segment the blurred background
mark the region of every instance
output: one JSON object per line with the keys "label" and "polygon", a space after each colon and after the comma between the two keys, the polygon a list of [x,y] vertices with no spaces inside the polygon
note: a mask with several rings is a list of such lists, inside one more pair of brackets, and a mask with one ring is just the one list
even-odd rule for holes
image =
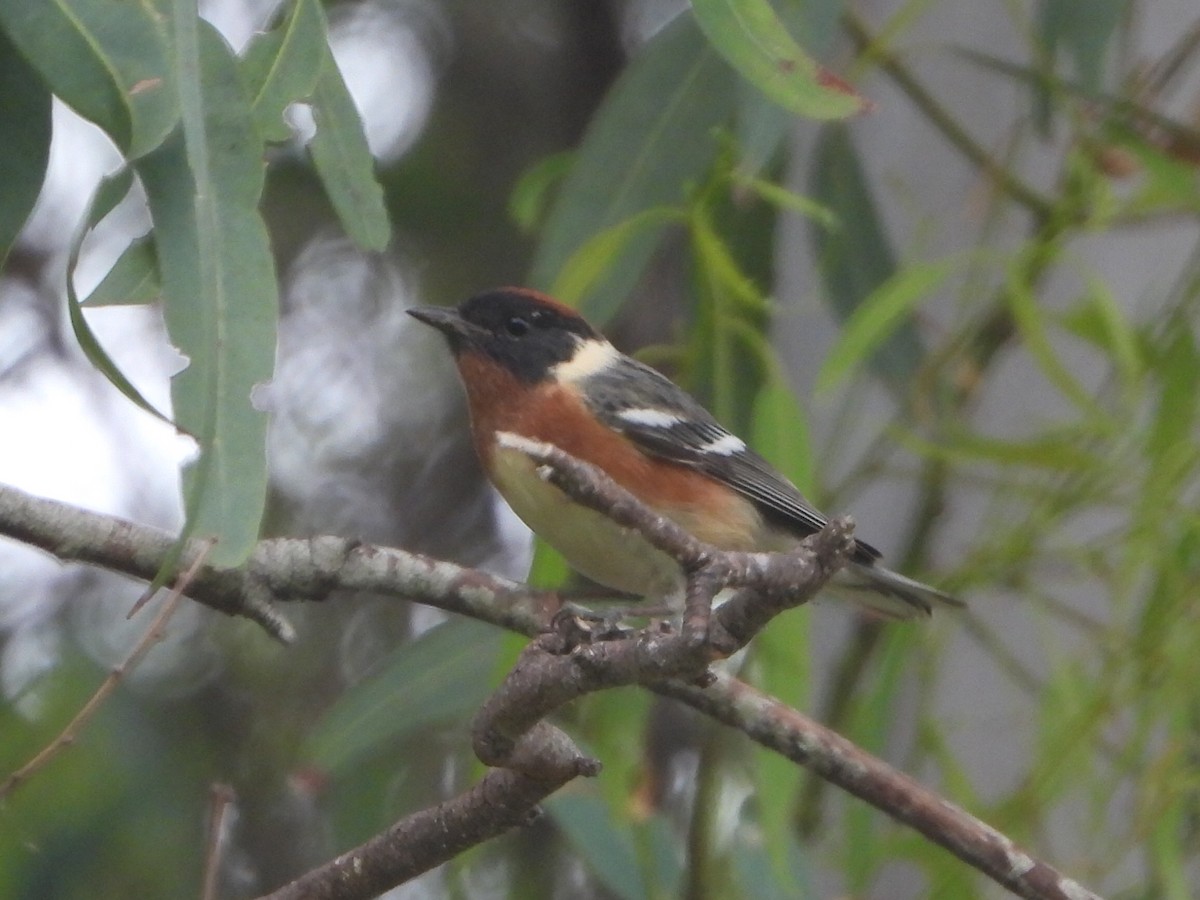
{"label": "blurred background", "polygon": [[[367,0],[326,4],[333,52],[361,115],[395,232],[386,253],[364,253],[345,237],[304,150],[313,117],[293,109],[294,139],[271,152],[264,207],[283,295],[275,378],[255,395],[270,416],[268,533],[352,535],[524,579],[535,556],[529,535],[484,483],[470,447],[457,377],[439,338],[403,314],[410,304],[453,303],[496,284],[558,286],[615,340],[684,383],[832,512],[847,511],[897,568],[961,595],[970,610],[918,624],[882,625],[829,603],[787,614],[735,665],[742,674],[887,759],[1107,897],[1192,898],[1200,891],[1200,457],[1196,444],[1200,270],[1200,15],[1190,0],[776,3],[798,41],[875,105],[844,125],[799,120],[764,100],[706,47],[684,4],[662,0],[462,2]],[[479,778],[465,723],[521,647],[521,639],[397,600],[341,596],[286,609],[301,637],[284,649],[252,625],[188,604],[75,744],[0,807],[0,895],[24,898],[197,896],[214,784],[236,795],[222,836],[221,897],[254,897]],[[562,790],[536,825],[480,848],[389,894],[393,897],[994,897],[1003,893],[887,817],[682,709],[629,689],[591,697],[563,713],[563,725],[606,765],[600,778]],[[0,276],[0,481],[45,496],[174,530],[183,522],[179,470],[194,448],[118,394],[81,354],[67,318],[63,276],[71,235],[98,180],[122,159],[104,133],[56,103],[50,168],[36,209]],[[48,743],[146,628],[147,616],[125,617],[144,586],[0,541],[0,761],[6,774]],[[169,406],[169,377],[182,366],[153,304],[89,310],[89,322],[122,370],[160,409]],[[87,238],[75,276],[83,296],[150,220],[135,195]],[[277,2],[221,0],[200,7],[236,50],[279,15]],[[532,580],[554,585],[563,567],[539,548]]]}

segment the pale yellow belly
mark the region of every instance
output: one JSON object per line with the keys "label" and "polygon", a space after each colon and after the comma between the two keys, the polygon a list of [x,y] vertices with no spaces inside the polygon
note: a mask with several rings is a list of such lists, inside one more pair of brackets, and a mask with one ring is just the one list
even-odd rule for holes
{"label": "pale yellow belly", "polygon": [[518,451],[497,447],[494,452],[493,478],[497,488],[518,516],[562,555],[573,568],[590,579],[615,590],[658,599],[677,591],[682,584],[681,570],[674,560],[650,546],[637,532],[620,527],[602,515],[572,502],[562,492],[539,477],[530,459]]}

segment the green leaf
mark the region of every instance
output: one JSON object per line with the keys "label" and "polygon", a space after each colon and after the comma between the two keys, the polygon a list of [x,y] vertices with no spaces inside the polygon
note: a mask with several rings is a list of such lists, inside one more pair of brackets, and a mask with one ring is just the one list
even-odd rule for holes
{"label": "green leaf", "polygon": [[917,263],[903,269],[879,286],[866,297],[846,321],[838,339],[830,350],[816,380],[816,392],[828,391],[843,380],[877,351],[902,323],[909,321],[913,309],[935,291],[955,268],[953,262],[941,261],[932,263]]}
{"label": "green leaf", "polygon": [[[550,290],[551,294],[568,304],[580,304],[602,277],[615,266],[616,262],[637,236],[644,238],[646,232],[658,233],[668,224],[682,222],[683,216],[679,210],[652,207],[595,234],[565,262]],[[641,246],[653,245],[654,241],[643,239]]]}
{"label": "green leaf", "polygon": [[[832,211],[843,227],[833,231],[822,228],[810,229],[821,277],[835,316],[842,322],[847,321],[869,295],[897,273],[895,255],[886,235],[872,196],[871,189],[847,129],[837,124],[824,127],[816,148],[814,164],[809,176],[809,190],[814,199]],[[924,354],[921,340],[910,316],[895,324],[887,338],[870,354],[871,370],[896,392],[905,392]]]}
{"label": "green leaf", "polygon": [[326,46],[312,105],[317,131],[308,146],[314,165],[341,223],[353,240],[365,249],[380,251],[386,248],[392,234],[382,189],[374,174],[374,162],[368,147],[359,115],[331,52]]}
{"label": "green leaf", "polygon": [[85,306],[96,307],[119,305],[137,305],[156,301],[160,295],[161,290],[156,249],[152,235],[145,235],[132,241],[113,266],[105,277],[80,304]]}
{"label": "green leaf", "polygon": [[164,21],[150,4],[93,0],[40,0],[36,2],[1,0],[0,24],[26,59],[36,68],[51,91],[85,118],[100,126],[129,158],[137,158],[160,144],[178,121],[179,112],[172,80],[171,57]]}
{"label": "green leaf", "polygon": [[910,433],[897,432],[897,441],[907,447],[930,458],[962,463],[984,461],[1006,466],[1021,466],[1069,473],[1077,475],[1096,468],[1098,460],[1095,454],[1087,450],[1078,431],[1066,430],[1023,440],[1005,440],[977,434],[957,434],[943,436],[936,444]]}
{"label": "green leaf", "polygon": [[793,391],[785,382],[783,373],[777,364],[770,368],[768,378],[755,400],[753,415],[752,445],[766,459],[804,492],[809,493],[813,487],[813,452],[807,418]]}
{"label": "green leaf", "polygon": [[1147,448],[1150,455],[1160,460],[1176,452],[1180,446],[1194,447],[1194,432],[1197,415],[1200,410],[1200,396],[1196,389],[1196,374],[1200,369],[1200,350],[1192,334],[1191,325],[1177,319],[1166,333],[1166,340],[1156,355],[1154,370],[1161,388],[1151,424],[1146,434]]}
{"label": "green leaf", "polygon": [[175,0],[174,23],[177,37],[183,129],[138,163],[155,229],[166,323],[171,339],[190,362],[171,382],[176,419],[201,445],[200,459],[184,474],[188,532],[219,537],[211,561],[220,567],[241,564],[257,540],[266,494],[266,416],[251,405],[251,390],[271,377],[274,359],[278,291],[268,237],[258,206],[264,183],[263,143],[254,126],[249,100],[239,79],[236,58],[215,29],[196,18],[195,7],[186,0]]}
{"label": "green leaf", "polygon": [[512,192],[509,203],[509,213],[523,232],[534,232],[546,217],[552,191],[565,177],[575,162],[575,152],[563,151],[546,157],[528,168],[518,181]]}
{"label": "green leaf", "polygon": [[0,142],[0,183],[5,187],[0,193],[0,269],[2,269],[7,255],[34,206],[42,186],[48,161],[51,135],[51,95],[35,71],[16,50],[7,34],[0,29],[0,133],[5,137]]}
{"label": "green leaf", "polygon": [[292,136],[283,116],[289,104],[309,99],[316,89],[323,63],[328,54],[326,19],[318,0],[296,0],[286,20],[278,27],[254,36],[244,52],[242,70],[248,84],[256,122],[266,141],[284,142]]}
{"label": "green leaf", "polygon": [[737,85],[737,102],[735,128],[738,152],[737,163],[739,170],[754,174],[762,171],[772,164],[793,128],[794,119],[788,112],[772,102],[750,84],[742,82]]}
{"label": "green leaf", "polygon": [[302,756],[333,774],[344,772],[404,740],[419,737],[438,725],[462,722],[474,712],[489,694],[500,644],[500,632],[492,626],[459,617],[438,626],[393,651],[379,666],[376,674],[348,689],[309,734]]}
{"label": "green leaf", "polygon": [[832,210],[813,199],[789,190],[773,182],[736,171],[733,174],[733,182],[739,187],[748,190],[779,209],[797,213],[828,229],[835,229],[841,226]]}
{"label": "green leaf", "polygon": [[1085,273],[1088,290],[1077,306],[1063,317],[1063,324],[1074,334],[1105,350],[1125,382],[1132,382],[1145,371],[1146,363],[1140,345],[1137,331],[1115,299],[1107,283],[1093,272]]}
{"label": "green leaf", "polygon": [[1103,86],[1108,49],[1127,14],[1130,0],[1090,0],[1086,7],[1081,7],[1076,0],[1043,0],[1039,5],[1039,21],[1042,43],[1053,59],[1061,46],[1071,56],[1081,83],[1088,91],[1099,91]]}
{"label": "green leaf", "polygon": [[643,900],[648,895],[628,829],[616,826],[605,803],[591,791],[573,790],[559,793],[549,799],[545,805],[555,822],[566,834],[573,848],[585,862],[593,874],[612,892],[625,900]]}
{"label": "green leaf", "polygon": [[68,253],[66,286],[68,315],[77,341],[88,360],[131,402],[163,421],[173,425],[170,419],[148,402],[113,361],[99,342],[82,312],[74,284],[74,274],[83,241],[89,231],[105,217],[128,194],[133,182],[133,172],[123,168],[120,172],[102,179],[88,206],[71,242]]}
{"label": "green leaf", "polygon": [[552,547],[541,538],[535,538],[533,560],[526,581],[531,586],[544,589],[552,589],[560,587],[566,583],[572,571],[563,557]]}
{"label": "green leaf", "polygon": [[795,114],[818,119],[838,119],[860,112],[869,105],[854,89],[815,62],[793,39],[767,0],[693,0],[692,7],[697,22],[714,49],[745,78],[775,103]]}
{"label": "green leaf", "polygon": [[[1060,352],[1051,340],[1048,330],[1048,317],[1040,308],[1024,273],[1027,267],[1019,258],[1011,268],[1007,295],[1015,323],[1023,338],[1024,345],[1048,381],[1085,413],[1104,419],[1106,415],[1093,396],[1074,376],[1062,361]],[[1033,247],[1028,253],[1037,253],[1040,249]]]}
{"label": "green leaf", "polygon": [[[757,636],[750,650],[748,672],[756,686],[794,708],[805,709],[811,707],[810,629],[809,610],[793,610],[779,617]],[[798,798],[806,776],[803,768],[773,751],[755,746],[752,757],[754,778],[757,788],[758,819],[764,844],[778,881],[786,884],[794,875],[792,869],[797,849],[794,825]]]}
{"label": "green leaf", "polygon": [[[562,268],[596,235],[651,208],[677,206],[683,202],[689,182],[700,177],[716,157],[718,146],[713,129],[729,120],[734,110],[736,80],[704,40],[691,16],[685,13],[649,42],[622,73],[591,122],[572,171],[564,183],[543,228],[529,278],[530,283],[545,290],[559,280]],[[606,279],[593,285],[581,303],[582,311],[599,326],[609,320],[634,284],[656,247],[652,240],[627,243],[619,257],[611,261]]]}

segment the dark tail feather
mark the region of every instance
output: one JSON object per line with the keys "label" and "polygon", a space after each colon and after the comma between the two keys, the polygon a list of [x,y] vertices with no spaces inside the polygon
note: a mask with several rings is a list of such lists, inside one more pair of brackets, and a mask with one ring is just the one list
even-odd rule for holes
{"label": "dark tail feather", "polygon": [[842,599],[848,600],[889,618],[904,619],[930,615],[935,607],[950,608],[962,608],[966,604],[951,595],[875,564],[851,563],[830,582],[830,592]]}

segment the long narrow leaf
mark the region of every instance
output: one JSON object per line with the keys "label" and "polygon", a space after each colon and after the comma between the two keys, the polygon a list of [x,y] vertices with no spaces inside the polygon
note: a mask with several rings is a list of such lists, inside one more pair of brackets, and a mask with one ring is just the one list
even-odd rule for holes
{"label": "long narrow leaf", "polygon": [[[898,271],[895,255],[879,215],[867,177],[859,162],[856,149],[846,128],[836,124],[825,127],[818,142],[813,167],[809,176],[809,190],[814,200],[831,210],[841,224],[839,229],[814,228],[810,230],[824,287],[833,312],[839,321],[846,321],[871,294]],[[876,347],[870,358],[870,367],[893,391],[904,392],[923,355],[922,342],[910,317],[895,326],[886,339]]]}
{"label": "long narrow leaf", "polygon": [[377,251],[385,248],[390,240],[391,231],[382,189],[374,174],[374,163],[365,138],[360,117],[331,52],[326,48],[312,103],[318,131],[309,144],[310,154],[331,202],[348,234],[363,248]]}
{"label": "long narrow leaf", "polygon": [[692,7],[699,25],[716,51],[743,76],[774,102],[796,115],[820,119],[840,119],[864,110],[870,104],[850,86],[816,63],[790,36],[787,29],[767,0],[693,0]]}
{"label": "long narrow leaf", "polygon": [[418,736],[436,725],[465,720],[486,698],[500,646],[501,633],[495,628],[462,618],[438,626],[397,650],[382,662],[374,675],[349,689],[328,712],[308,737],[304,754],[307,759],[336,775],[404,740]]}
{"label": "long narrow leaf", "polygon": [[143,304],[155,301],[160,296],[161,290],[158,268],[157,254],[152,235],[144,235],[131,242],[104,278],[80,304],[85,306],[94,307]]}
{"label": "long narrow leaf", "polygon": [[66,285],[68,314],[76,339],[88,360],[131,402],[163,421],[173,425],[172,421],[145,399],[119,368],[103,348],[83,314],[74,285],[74,273],[83,242],[88,232],[97,224],[128,194],[133,182],[133,173],[126,168],[116,174],[103,179],[94,194],[72,239],[68,252]]}
{"label": "long narrow leaf", "polygon": [[173,88],[168,37],[162,19],[150,4],[89,0],[38,0],[29,3],[6,0],[0,3],[0,22],[22,54],[39,72],[54,94],[104,130],[129,158],[135,158],[159,145],[178,121],[177,96]]}
{"label": "long narrow leaf", "polygon": [[250,92],[255,119],[264,138],[269,141],[285,141],[292,135],[284,120],[283,113],[290,104],[310,98],[315,90],[328,51],[326,20],[318,0],[296,0],[291,12],[279,27],[256,35],[245,51],[242,67]]}
{"label": "long narrow leaf", "polygon": [[[735,102],[735,77],[706,43],[690,14],[684,14],[655,37],[623,72],[593,120],[571,170],[544,225],[529,279],[532,284],[545,289],[556,283],[568,261],[596,235],[648,209],[682,204],[688,183],[699,177],[716,157],[718,148],[713,129],[731,119]],[[580,304],[586,315],[599,325],[609,320],[640,275],[657,242],[644,240],[626,245],[621,255],[612,261],[605,278],[592,286]]]}
{"label": "long narrow leaf", "polygon": [[0,142],[0,182],[4,187],[0,192],[0,270],[12,245],[33,208],[40,191],[48,163],[51,132],[51,95],[35,71],[18,52],[7,35],[0,29],[0,133],[5,137]]}
{"label": "long narrow leaf", "polygon": [[569,304],[578,304],[613,267],[615,262],[635,238],[640,238],[643,245],[652,245],[654,241],[648,234],[656,236],[667,224],[682,222],[682,214],[677,210],[666,208],[648,209],[595,234],[566,261],[551,289],[553,295]]}
{"label": "long narrow leaf", "polygon": [[839,383],[858,367],[864,364],[909,316],[914,308],[937,289],[955,267],[952,262],[941,261],[933,263],[915,264],[904,268],[869,294],[848,318],[836,342],[829,352],[816,380],[816,391],[827,391]]}
{"label": "long narrow leaf", "polygon": [[273,368],[277,307],[277,286],[267,233],[258,208],[264,181],[263,148],[231,49],[209,24],[197,20],[195,7],[186,0],[175,0],[173,12],[184,128],[137,165],[150,205],[161,269],[165,316],[170,337],[190,363],[172,382],[176,419],[201,442],[201,457],[184,478],[189,531],[220,537],[211,559],[220,566],[242,563],[256,540],[266,498],[266,416],[252,407],[250,396],[255,386],[269,379]]}

